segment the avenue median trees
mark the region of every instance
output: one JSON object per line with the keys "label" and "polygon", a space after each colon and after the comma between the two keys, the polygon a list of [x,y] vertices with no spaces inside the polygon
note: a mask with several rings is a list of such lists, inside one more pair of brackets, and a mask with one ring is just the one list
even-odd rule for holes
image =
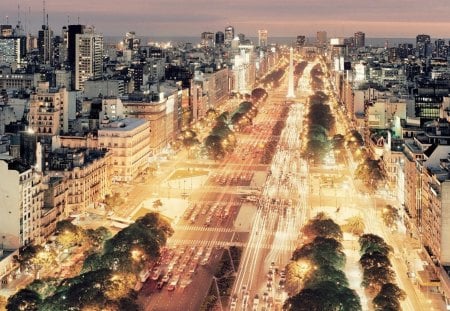
{"label": "avenue median trees", "polygon": [[363,271],[363,277],[362,286],[366,289],[369,296],[374,297],[372,301],[376,311],[395,310],[399,310],[400,303],[405,297],[404,292],[394,284],[395,280],[395,274],[388,256],[393,252],[392,247],[387,244],[381,237],[373,234],[364,234],[359,239],[362,255],[359,261]]}
{"label": "avenue median trees", "polygon": [[286,267],[286,288],[291,295],[284,305],[287,310],[294,310],[298,311],[307,310],[346,310],[357,311],[361,310],[360,300],[355,291],[348,287],[348,280],[342,270],[345,264],[345,256],[341,242],[342,238],[342,232],[337,224],[322,213],[320,213],[305,225],[302,231],[311,242],[304,245],[293,253],[292,260]]}
{"label": "avenue median trees", "polygon": [[382,218],[384,223],[388,228],[392,230],[396,230],[397,228],[397,224],[400,218],[400,216],[399,212],[397,208],[389,204],[388,204],[383,208],[382,213]]}
{"label": "avenue median trees", "polygon": [[342,241],[343,235],[342,231],[339,225],[336,224],[333,220],[329,218],[323,213],[318,213],[313,219],[309,220],[307,224],[303,227],[301,231],[307,238],[312,239],[316,237],[332,238],[338,241]]}
{"label": "avenue median trees", "polygon": [[401,301],[406,298],[406,293],[395,284],[391,283],[385,283],[382,287],[378,293],[373,300],[373,304],[375,308],[375,311],[394,311],[401,310]]}

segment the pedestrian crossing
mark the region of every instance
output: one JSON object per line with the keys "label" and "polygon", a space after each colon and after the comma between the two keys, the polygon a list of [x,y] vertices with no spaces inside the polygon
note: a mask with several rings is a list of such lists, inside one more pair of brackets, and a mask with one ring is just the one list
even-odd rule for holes
{"label": "pedestrian crossing", "polygon": [[293,252],[297,248],[292,245],[285,245],[265,243],[257,244],[250,244],[242,242],[218,241],[201,240],[197,239],[194,240],[190,239],[169,239],[168,246],[206,246],[213,247],[226,248],[231,246],[251,248],[255,248],[272,250],[277,251]]}
{"label": "pedestrian crossing", "polygon": [[230,233],[235,231],[233,228],[219,227],[196,226],[189,225],[176,225],[175,230],[193,231],[212,232]]}

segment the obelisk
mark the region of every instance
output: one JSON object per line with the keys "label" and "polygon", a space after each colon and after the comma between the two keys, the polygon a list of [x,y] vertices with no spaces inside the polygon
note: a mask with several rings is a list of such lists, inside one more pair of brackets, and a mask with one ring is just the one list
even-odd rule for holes
{"label": "obelisk", "polygon": [[288,88],[287,98],[295,98],[294,81],[294,77],[293,58],[293,49],[291,46],[290,51],[290,61],[289,65]]}

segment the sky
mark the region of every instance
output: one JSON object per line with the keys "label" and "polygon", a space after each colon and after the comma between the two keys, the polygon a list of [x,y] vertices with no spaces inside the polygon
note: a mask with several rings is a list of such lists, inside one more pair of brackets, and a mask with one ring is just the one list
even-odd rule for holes
{"label": "sky", "polygon": [[[49,26],[58,34],[63,25],[79,23],[89,25],[94,25],[97,31],[106,35],[122,35],[129,31],[134,31],[141,36],[199,36],[202,31],[223,31],[227,25],[234,25],[236,33],[243,33],[250,37],[256,37],[258,29],[267,29],[270,36],[284,37],[300,35],[313,36],[319,30],[326,30],[329,36],[344,37],[350,36],[357,31],[365,31],[366,37],[397,38],[411,38],[420,33],[430,34],[434,38],[450,38],[450,0],[292,0],[110,0],[46,0],[46,11],[49,17]],[[5,24],[8,16],[9,23],[15,25],[20,11],[21,20],[28,32],[36,33],[43,21],[43,0],[0,0],[0,24]]]}

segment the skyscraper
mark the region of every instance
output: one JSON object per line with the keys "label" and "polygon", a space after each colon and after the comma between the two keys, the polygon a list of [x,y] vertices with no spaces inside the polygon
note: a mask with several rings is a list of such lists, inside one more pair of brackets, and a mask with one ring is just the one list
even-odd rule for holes
{"label": "skyscraper", "polygon": [[267,47],[268,39],[268,31],[266,30],[258,30],[258,45],[261,47]]}
{"label": "skyscraper", "polygon": [[365,46],[365,33],[360,31],[354,34],[354,44],[355,48],[361,48]]}
{"label": "skyscraper", "polygon": [[228,46],[230,46],[232,41],[234,38],[234,28],[233,26],[229,26],[225,28],[224,37],[225,44]]}
{"label": "skyscraper", "polygon": [[39,61],[43,64],[49,64],[53,65],[53,31],[49,28],[48,24],[46,25],[42,25],[42,29],[38,32],[38,41],[39,57]]}
{"label": "skyscraper", "polygon": [[224,40],[224,33],[220,31],[218,31],[217,33],[216,31],[215,38],[215,42],[216,46],[219,45],[223,45],[225,41]]}
{"label": "skyscraper", "polygon": [[75,25],[69,25],[68,27],[67,42],[67,62],[71,69],[73,70],[75,67],[75,59],[76,39],[76,35],[78,34],[82,34],[84,33],[85,25],[82,25],[79,24]]}
{"label": "skyscraper", "polygon": [[201,45],[204,47],[213,47],[214,45],[214,33],[210,32],[203,32],[201,35]]}
{"label": "skyscraper", "polygon": [[303,35],[298,35],[296,40],[296,44],[297,48],[303,47],[305,45],[306,41],[306,37]]}
{"label": "skyscraper", "polygon": [[327,40],[327,32],[325,31],[318,31],[316,35],[316,44],[318,47],[322,47],[326,46]]}
{"label": "skyscraper", "polygon": [[422,58],[431,56],[432,48],[431,43],[431,39],[430,35],[422,34],[420,34],[416,36],[416,53],[418,57]]}
{"label": "skyscraper", "polygon": [[90,29],[86,30],[84,34],[76,34],[75,51],[75,89],[78,90],[83,89],[85,81],[89,79],[99,79],[102,77],[103,67],[103,35],[95,33],[93,28]]}

